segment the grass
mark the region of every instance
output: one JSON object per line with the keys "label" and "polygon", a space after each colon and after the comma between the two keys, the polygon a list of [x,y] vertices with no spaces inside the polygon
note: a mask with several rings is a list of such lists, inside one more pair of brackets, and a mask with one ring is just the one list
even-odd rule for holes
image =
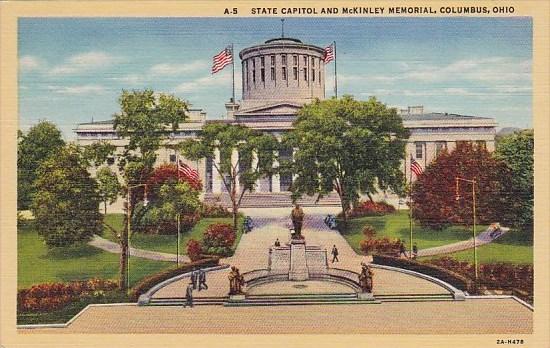
{"label": "grass", "polygon": [[[349,230],[343,235],[356,252],[361,252],[359,245],[360,241],[365,238],[362,232],[363,227],[368,224],[374,227],[377,232],[376,238],[381,238],[386,237],[402,239],[407,247],[410,239],[410,231],[408,211],[400,211],[393,214],[389,214],[384,216],[377,216],[356,218],[349,221]],[[424,228],[416,224],[413,227],[413,240],[416,242],[419,249],[429,248],[462,241],[470,238],[472,234],[471,230],[462,226],[453,226],[440,230],[436,230]],[[488,226],[478,226],[478,231],[484,231]]]}
{"label": "grass", "polygon": [[[177,250],[177,235],[158,235],[138,233],[134,233],[130,242],[132,247],[142,249],[167,253],[176,254]],[[221,223],[232,225],[232,217],[227,218],[202,218],[190,231],[181,233],[180,240],[180,254],[187,254],[186,247],[187,243],[190,239],[201,240],[204,232],[210,224]],[[105,221],[115,228],[119,230],[122,226],[124,218],[124,214],[108,214]],[[116,239],[111,230],[105,229],[103,237],[110,240],[115,241]],[[243,231],[239,227],[233,249],[235,249],[239,242]],[[242,225],[243,218],[239,217],[238,226]]]}
{"label": "grass", "polygon": [[[350,220],[348,232],[343,235],[356,252],[361,253],[359,242],[364,239],[362,229],[366,223],[374,227],[377,232],[376,238],[388,237],[402,239],[408,247],[410,234],[408,211],[400,211],[390,215],[358,218]],[[483,263],[505,262],[523,264],[533,264],[533,251],[532,242],[520,240],[517,231],[512,230],[495,241],[478,248],[478,262]],[[424,249],[467,240],[473,235],[471,229],[463,226],[453,226],[440,230],[434,230],[415,224],[413,228],[413,238],[419,249]],[[473,262],[473,250],[467,250],[444,255],[463,261]],[[476,227],[478,233],[483,231],[489,226],[481,225]],[[443,255],[421,258],[418,260],[426,260],[430,258],[437,258]]]}
{"label": "grass", "polygon": [[[89,279],[94,277],[114,280],[118,279],[119,265],[119,255],[106,252],[86,244],[82,244],[71,247],[48,249],[36,231],[30,226],[20,226],[18,233],[18,288],[27,288],[34,284],[53,282],[65,282]],[[157,261],[132,257],[130,261],[130,284],[132,285],[147,275],[172,267],[173,263]]]}
{"label": "grass", "polygon": [[[533,264],[533,246],[531,241],[524,241],[517,238],[518,232],[514,230],[511,230],[505,235],[491,243],[483,245],[477,248],[478,261],[480,264],[489,263],[499,263],[501,262],[519,264]],[[474,258],[473,249],[447,254],[423,258],[419,260],[425,260],[447,256],[461,261],[474,262]]]}

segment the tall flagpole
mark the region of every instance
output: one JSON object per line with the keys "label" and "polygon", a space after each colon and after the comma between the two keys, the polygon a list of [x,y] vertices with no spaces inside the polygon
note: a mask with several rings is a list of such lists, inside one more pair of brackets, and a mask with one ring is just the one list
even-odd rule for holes
{"label": "tall flagpole", "polygon": [[232,103],[235,103],[235,67],[234,46],[232,42],[231,47],[232,65]]}
{"label": "tall flagpole", "polygon": [[336,98],[338,98],[338,94],[337,79],[337,56],[336,47],[336,43],[337,42],[333,41],[334,49],[334,78],[335,94]]}
{"label": "tall flagpole", "polygon": [[410,227],[410,253],[409,258],[412,258],[412,254],[413,234],[413,227],[412,214],[413,210],[412,189],[412,169],[410,164],[409,166],[409,191],[410,207],[409,211]]}
{"label": "tall flagpole", "polygon": [[[180,245],[180,215],[178,211],[176,219],[177,219],[177,246],[176,261],[177,267],[179,267],[179,263]],[[177,179],[178,184],[179,182],[179,153],[176,149],[176,159]]]}

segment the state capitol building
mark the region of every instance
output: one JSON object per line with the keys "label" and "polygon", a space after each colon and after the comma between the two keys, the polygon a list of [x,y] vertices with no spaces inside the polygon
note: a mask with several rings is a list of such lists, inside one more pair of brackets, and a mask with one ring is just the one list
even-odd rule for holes
{"label": "state capitol building", "polygon": [[[225,104],[227,112],[224,120],[206,120],[206,113],[199,109],[189,109],[188,120],[175,131],[167,134],[166,145],[176,144],[184,139],[195,137],[206,122],[224,122],[243,125],[260,131],[270,133],[278,138],[291,129],[297,113],[303,105],[315,99],[325,99],[325,75],[324,49],[292,38],[274,38],[264,43],[243,49],[239,54],[242,72],[242,101],[231,100]],[[444,149],[451,151],[460,142],[475,142],[493,152],[497,122],[491,118],[444,113],[425,113],[422,106],[412,106],[400,111],[404,125],[410,132],[403,164],[403,172],[409,177],[409,163],[411,156],[424,168]],[[243,206],[287,206],[291,204],[289,189],[293,179],[291,175],[275,175],[259,180],[254,191],[244,198]],[[113,120],[78,124],[75,130],[78,145],[88,145],[99,140],[106,140],[117,146],[117,153],[122,152],[127,140],[119,137],[113,127]],[[197,162],[186,161],[188,165],[197,169],[202,178],[205,201],[225,203],[227,199],[224,186],[217,172],[213,169],[212,162],[220,159],[216,158]],[[177,157],[174,150],[167,146],[158,151],[157,165],[164,163],[175,163]],[[317,204],[339,205],[338,197],[330,195]],[[291,159],[292,149],[279,151],[279,159]],[[118,171],[115,158],[109,158],[108,163],[114,171]],[[314,199],[303,198],[302,205],[314,204]],[[111,209],[120,210],[123,205],[116,203]]]}

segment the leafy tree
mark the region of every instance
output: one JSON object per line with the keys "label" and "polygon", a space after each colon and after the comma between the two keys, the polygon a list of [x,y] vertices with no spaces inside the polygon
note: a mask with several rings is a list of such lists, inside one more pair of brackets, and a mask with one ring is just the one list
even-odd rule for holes
{"label": "leafy tree", "polygon": [[[215,159],[215,153],[219,151],[220,162],[213,161],[213,165],[229,195],[232,204],[233,228],[237,230],[237,223],[238,211],[245,192],[253,190],[259,178],[273,173],[274,152],[278,147],[278,143],[275,137],[255,131],[244,126],[221,123],[211,123],[204,126],[197,139],[188,139],[178,145],[187,159],[194,160],[209,158]],[[235,150],[238,154],[238,161],[232,161],[232,155]],[[257,160],[253,159],[255,155]]]}
{"label": "leafy tree", "polygon": [[458,145],[451,153],[443,152],[429,165],[412,186],[412,197],[414,204],[413,215],[422,225],[437,228],[453,223],[471,225],[473,221],[473,199],[472,184],[465,182],[459,182],[459,199],[456,201],[456,177],[477,181],[476,188],[476,218],[478,223],[491,223],[496,221],[507,224],[514,219],[513,213],[509,208],[513,193],[511,185],[512,179],[512,173],[504,163],[496,159],[485,149],[468,143]]}
{"label": "leafy tree", "polygon": [[83,154],[84,158],[88,161],[91,166],[97,167],[101,165],[107,161],[108,157],[114,153],[116,149],[116,146],[104,140],[100,140],[84,147]]}
{"label": "leafy tree", "polygon": [[36,173],[37,177],[34,187],[36,191],[31,205],[31,209],[34,215],[37,230],[49,247],[55,247],[66,246],[90,240],[94,234],[101,234],[103,217],[99,211],[100,198],[97,184],[89,173],[78,149],[74,146],[68,146],[58,150],[55,157],[52,156],[42,162]]}
{"label": "leafy tree", "polygon": [[102,167],[96,172],[96,177],[98,184],[99,193],[102,200],[104,204],[104,213],[107,214],[107,205],[112,204],[116,201],[121,190],[121,186],[119,182],[116,174],[108,167]]}
{"label": "leafy tree", "polygon": [[532,234],[533,226],[534,190],[534,131],[531,129],[516,132],[508,135],[502,136],[497,143],[495,157],[505,162],[512,171],[512,180],[514,193],[514,197],[509,203],[515,217],[513,225],[522,229]]}
{"label": "leafy tree", "polygon": [[65,144],[60,131],[53,123],[46,121],[42,121],[30,128],[29,132],[25,136],[20,130],[18,133],[18,158],[17,162],[18,168],[18,210],[28,209],[34,195],[33,183],[37,177],[36,171],[43,161],[49,158],[51,154],[56,154]]}
{"label": "leafy tree", "polygon": [[321,197],[335,190],[339,195],[345,224],[351,207],[363,193],[369,196],[379,190],[391,190],[399,194],[403,191],[404,177],[401,167],[408,133],[395,109],[389,108],[374,98],[364,101],[358,101],[349,96],[345,96],[341,99],[318,100],[303,107],[299,112],[292,131],[286,136],[285,143],[297,150],[289,170],[296,174],[291,190],[295,199],[305,194],[312,195],[317,194]]}
{"label": "leafy tree", "polygon": [[[156,157],[156,153],[165,137],[166,132],[178,129],[178,124],[185,121],[188,104],[175,96],[164,94],[156,94],[150,89],[129,91],[123,90],[119,100],[121,111],[114,115],[114,127],[118,135],[128,139],[129,143],[125,147],[124,152],[120,158],[118,164],[123,174],[126,188],[126,195],[131,190],[130,203],[127,208],[129,213],[125,217],[133,215],[133,206],[144,193],[139,187],[132,191],[130,187],[145,183],[153,170]],[[123,229],[120,233],[111,227],[115,234],[120,235],[119,242],[121,247],[120,260],[120,272],[119,285],[123,290],[126,286],[126,274],[128,242],[129,233],[126,222]]]}

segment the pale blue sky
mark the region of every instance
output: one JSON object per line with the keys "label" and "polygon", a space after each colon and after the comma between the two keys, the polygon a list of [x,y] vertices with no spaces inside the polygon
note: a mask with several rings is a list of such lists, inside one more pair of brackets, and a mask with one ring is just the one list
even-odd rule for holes
{"label": "pale blue sky", "polygon": [[[74,138],[73,128],[81,122],[110,119],[118,109],[117,99],[122,89],[152,88],[156,91],[172,93],[207,111],[209,118],[220,118],[224,111],[224,104],[231,95],[231,70],[229,66],[216,75],[210,75],[211,57],[232,42],[236,51],[280,35],[280,20],[276,18],[207,19],[203,18],[111,19],[25,18],[19,20],[19,100],[20,128],[25,130],[39,120],[46,119],[55,122],[62,130],[66,139]],[[287,18],[284,35],[323,47],[337,41],[338,77],[339,94],[351,94],[361,100],[373,95],[391,106],[424,105],[427,111],[494,117],[501,127],[532,127],[532,107],[531,102],[532,22],[529,18]],[[327,66],[327,96],[333,96],[333,63]],[[240,99],[240,63],[236,60],[236,97]]]}

